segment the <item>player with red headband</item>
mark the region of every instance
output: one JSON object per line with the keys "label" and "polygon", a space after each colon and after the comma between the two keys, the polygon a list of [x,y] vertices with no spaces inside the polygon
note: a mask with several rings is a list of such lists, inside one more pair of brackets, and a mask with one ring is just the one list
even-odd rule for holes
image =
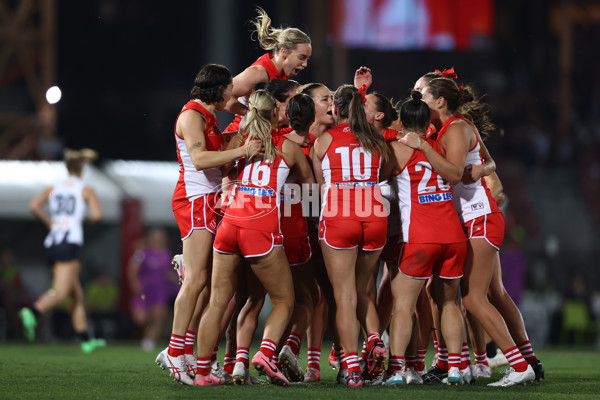
{"label": "player with red headband", "polygon": [[[519,344],[519,348],[523,350],[524,354],[534,370],[537,382],[544,377],[544,369],[542,364],[535,355],[531,346],[520,311],[506,291],[503,285],[499,253],[497,252],[494,258],[494,269],[488,297],[502,315],[514,341]],[[482,165],[467,165],[463,174],[462,183],[471,184],[483,177],[494,199],[499,206],[505,199],[502,189],[502,185],[495,171],[495,163],[480,137]],[[486,342],[487,336],[479,321],[467,313],[467,319],[469,323],[470,335],[475,354],[474,377],[491,377],[491,369],[486,358]],[[453,67],[447,70],[431,72],[424,75],[415,83],[415,90],[421,90],[430,80],[439,77],[458,79]],[[424,330],[430,331],[421,324],[422,334]]]}
{"label": "player with red headband", "polygon": [[225,132],[237,131],[243,124],[242,120],[247,111],[247,100],[251,93],[259,83],[266,82],[276,78],[285,79],[295,76],[307,66],[312,53],[311,40],[307,34],[296,28],[272,28],[271,20],[263,8],[257,7],[258,17],[250,23],[255,27],[258,42],[261,48],[270,52],[263,55],[242,72],[233,78],[233,96],[227,104],[226,109],[231,112],[236,114],[234,121],[226,128]]}
{"label": "player with red headband", "polygon": [[[425,366],[425,358],[431,337],[433,331],[433,341],[436,354],[434,358],[433,367],[436,371],[440,357],[442,360],[441,365],[444,365],[444,372],[437,377],[441,379],[446,376],[447,355],[447,351],[441,339],[437,337],[435,333],[440,331],[439,323],[439,315],[436,304],[431,297],[429,291],[431,279],[422,291],[417,303],[417,311],[419,327],[419,336],[414,341],[414,345],[416,349],[414,364],[415,369],[421,376],[427,372]],[[457,79],[458,77],[453,67],[442,70],[437,69],[433,72],[429,72],[420,77],[415,83],[413,90],[421,92],[424,86],[433,79],[443,77],[451,79]],[[461,354],[462,363],[461,368],[464,374],[465,382],[470,383],[472,379],[471,370],[467,371],[466,369],[470,364],[470,360],[465,332],[463,347]],[[486,169],[495,168],[495,164],[487,152],[485,145],[482,149],[482,153]],[[435,139],[437,135],[435,126],[431,124],[427,133],[427,137]],[[407,356],[409,363],[412,356]],[[435,330],[431,330],[435,325]]]}
{"label": "player with red headband", "polygon": [[380,163],[387,155],[387,147],[380,132],[365,119],[363,96],[353,85],[342,85],[334,95],[333,117],[338,125],[316,139],[313,160],[315,176],[324,189],[319,237],[327,271],[332,285],[336,303],[336,323],[344,353],[342,361],[347,367],[346,385],[359,388],[364,382],[360,369],[356,350],[358,333],[356,315],[369,333],[369,356],[366,370],[375,376],[382,372],[386,352],[378,334],[379,324],[373,299],[369,298],[367,286],[385,242],[385,235],[387,224],[387,212],[377,183]]}
{"label": "player with red headband", "polygon": [[487,295],[494,268],[494,259],[503,239],[504,229],[504,220],[483,179],[467,184],[461,182],[466,165],[482,166],[480,131],[484,133],[494,128],[486,115],[487,107],[476,100],[470,87],[460,87],[450,78],[441,77],[432,79],[422,88],[423,98],[431,110],[431,120],[437,131],[437,141],[446,152],[445,157],[432,150],[430,144],[415,139],[414,135],[407,135],[402,140],[414,148],[419,148],[442,177],[453,184],[455,205],[468,238],[468,254],[464,269],[464,277],[461,283],[461,291],[464,306],[484,327],[506,356],[513,369],[500,380],[489,385],[506,387],[533,380],[537,377],[531,366],[523,357],[521,351],[526,351],[525,346],[521,350],[515,344],[500,313],[490,302]]}

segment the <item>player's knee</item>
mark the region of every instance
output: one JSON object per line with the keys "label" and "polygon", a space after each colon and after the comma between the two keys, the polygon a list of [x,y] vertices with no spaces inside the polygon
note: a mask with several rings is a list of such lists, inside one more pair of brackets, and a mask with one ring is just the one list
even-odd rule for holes
{"label": "player's knee", "polygon": [[347,306],[352,307],[356,307],[357,301],[357,294],[354,292],[349,292],[345,293],[335,294],[335,302],[338,308],[341,307]]}
{"label": "player's knee", "polygon": [[279,306],[293,311],[294,303],[294,297],[293,293],[291,294],[292,295],[283,293],[279,295],[272,295],[270,296],[274,307]]}
{"label": "player's knee", "polygon": [[66,299],[69,294],[68,290],[62,289],[50,289],[47,293],[48,293],[48,295],[52,297],[54,301],[59,302],[61,302]]}
{"label": "player's knee", "polygon": [[476,296],[468,295],[462,297],[462,306],[470,313],[475,313],[477,308],[481,303],[479,300],[474,297]]}
{"label": "player's knee", "polygon": [[207,279],[205,278],[200,279],[196,278],[197,279],[192,279],[187,275],[180,290],[188,293],[196,299],[207,285]]}

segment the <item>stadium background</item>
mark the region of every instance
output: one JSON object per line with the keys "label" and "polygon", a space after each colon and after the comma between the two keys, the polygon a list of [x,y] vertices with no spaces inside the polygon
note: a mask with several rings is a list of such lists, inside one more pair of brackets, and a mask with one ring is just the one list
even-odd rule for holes
{"label": "stadium background", "polygon": [[[254,17],[254,4],[264,7],[276,25],[295,26],[307,32],[313,40],[313,55],[306,70],[296,78],[302,83],[321,81],[334,90],[339,84],[351,81],[355,69],[365,64],[375,73],[372,89],[401,100],[421,73],[454,66],[462,83],[472,85],[493,107],[492,116],[499,128],[487,143],[508,197],[506,239],[502,254],[508,289],[518,298],[533,342],[542,345],[569,340],[562,332],[573,318],[575,328],[587,332],[581,340],[592,342],[600,310],[600,277],[596,272],[600,251],[600,160],[598,155],[600,136],[600,40],[600,6],[592,0],[521,1],[517,0],[367,0],[245,1],[239,0],[162,2],[105,0],[81,2],[24,0],[1,0],[0,67],[0,158],[4,160],[60,160],[60,148],[92,147],[101,153],[93,173],[121,208],[112,218],[87,230],[82,279],[86,284],[105,276],[118,288],[116,303],[107,311],[107,321],[117,320],[116,330],[108,332],[118,338],[129,338],[127,287],[121,271],[144,224],[160,225],[169,230],[173,252],[181,246],[169,206],[148,211],[161,190],[111,175],[119,167],[146,171],[146,178],[158,176],[176,160],[172,129],[175,117],[187,98],[195,75],[204,63],[214,62],[226,65],[236,75],[264,52],[250,38],[248,20]],[[35,298],[49,283],[41,246],[45,230],[26,212],[26,200],[21,202],[24,211],[18,212],[7,206],[16,180],[31,167],[33,176],[57,166],[46,164],[1,164],[0,209],[0,249],[12,256],[27,298]],[[48,46],[52,44],[50,79],[63,91],[63,99],[54,107],[42,105],[28,77],[47,63]],[[25,29],[43,25],[48,11],[54,27],[53,41],[43,40],[48,31],[32,38]],[[0,338],[16,338],[6,312],[0,319]],[[171,163],[119,164],[112,160],[162,161]],[[563,309],[586,310],[576,318],[563,313]],[[54,329],[47,337],[61,337],[70,333]],[[220,114],[222,128],[232,117],[226,113]],[[29,10],[32,16],[21,18],[18,10]],[[30,42],[30,51],[17,51]],[[54,326],[62,324],[57,311]]]}

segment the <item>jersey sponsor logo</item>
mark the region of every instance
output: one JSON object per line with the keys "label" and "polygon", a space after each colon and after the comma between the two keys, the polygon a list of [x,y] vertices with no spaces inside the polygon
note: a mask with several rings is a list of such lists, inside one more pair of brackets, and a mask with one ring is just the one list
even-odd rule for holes
{"label": "jersey sponsor logo", "polygon": [[484,203],[482,202],[478,202],[480,203],[473,204],[471,205],[471,209],[472,211],[483,210],[484,208]]}
{"label": "jersey sponsor logo", "polygon": [[254,196],[265,197],[269,197],[273,196],[274,192],[274,190],[273,189],[263,188],[252,187],[242,186],[237,186],[237,190]]}
{"label": "jersey sponsor logo", "polygon": [[338,187],[372,187],[376,185],[376,182],[339,182],[334,184]]}
{"label": "jersey sponsor logo", "polygon": [[452,193],[448,192],[444,193],[440,193],[421,195],[417,197],[419,202],[419,204],[425,204],[429,203],[442,202],[452,200]]}

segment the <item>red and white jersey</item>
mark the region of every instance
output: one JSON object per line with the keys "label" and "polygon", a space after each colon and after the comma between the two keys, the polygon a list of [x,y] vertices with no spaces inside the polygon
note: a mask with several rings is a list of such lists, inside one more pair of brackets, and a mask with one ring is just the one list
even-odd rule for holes
{"label": "red and white jersey", "polygon": [[[289,79],[287,75],[278,71],[274,64],[272,60],[273,56],[272,53],[265,53],[252,64],[251,66],[261,65],[260,66],[264,67],[268,75],[268,81],[275,79]],[[224,132],[231,132],[239,130],[242,119],[242,116],[236,114],[233,121],[227,126]],[[249,96],[243,96],[238,98],[238,100],[242,105],[248,106],[248,102]]]}
{"label": "red and white jersey", "polygon": [[[440,176],[432,167],[425,156],[421,151],[413,151],[412,155],[403,169],[396,175],[394,179],[398,194],[398,200],[402,232],[402,241],[408,243],[419,243],[440,244],[464,242],[466,240],[453,201],[453,193],[451,185]],[[440,149],[436,142],[430,139],[423,138],[439,153]]]}
{"label": "red and white jersey", "polygon": [[[476,218],[494,212],[500,212],[483,177],[479,181],[468,184],[458,183],[453,186],[454,192],[454,201],[460,220],[463,224]],[[476,135],[476,145],[468,151],[465,165],[480,165],[484,163],[481,154],[481,147],[479,141],[478,135]],[[437,137],[438,144],[452,121],[459,119],[465,119],[460,116],[448,118],[440,130]],[[474,129],[470,122],[466,121],[470,126]]]}
{"label": "red and white jersey", "polygon": [[[230,194],[228,204],[223,219],[235,226],[276,233],[281,233],[280,226],[280,196],[281,190],[290,172],[290,167],[281,154],[280,155],[270,162],[260,159],[247,164],[246,159],[239,159],[237,167],[237,178]],[[281,152],[285,138],[281,136],[271,138]]]}
{"label": "red and white jersey", "polygon": [[387,212],[385,208],[378,182],[381,159],[379,155],[373,155],[367,150],[360,146],[355,136],[351,131],[348,123],[342,123],[327,131],[332,137],[332,141],[322,159],[321,166],[325,183],[321,216],[321,220],[351,219],[362,221],[373,221],[387,218]]}
{"label": "red and white jersey", "polygon": [[[208,168],[198,171],[195,167],[192,161],[184,140],[175,133],[175,137],[177,148],[177,154],[180,167],[180,176],[176,186],[173,198],[173,202],[180,201],[184,199],[191,199],[201,195],[216,192],[221,190],[222,173],[220,167]],[[217,118],[196,101],[190,100],[183,108],[177,118],[178,119],[182,112],[188,110],[196,110],[202,114],[206,123],[204,134],[206,145],[206,151],[222,151],[224,147],[224,140],[219,128]]]}

